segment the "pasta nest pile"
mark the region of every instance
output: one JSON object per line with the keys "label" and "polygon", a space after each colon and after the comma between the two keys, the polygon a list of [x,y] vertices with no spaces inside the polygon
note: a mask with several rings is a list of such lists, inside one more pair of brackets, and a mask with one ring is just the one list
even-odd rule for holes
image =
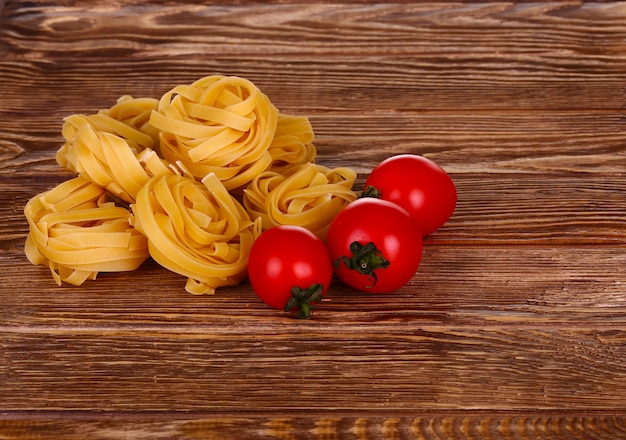
{"label": "pasta nest pile", "polygon": [[356,178],[355,170],[344,167],[331,169],[317,163],[313,129],[307,117],[281,114],[266,96],[251,82],[243,78],[214,75],[202,78],[192,84],[176,86],[159,99],[122,96],[114,106],[91,115],[75,114],[65,118],[62,131],[65,142],[57,152],[56,159],[59,165],[75,173],[74,177],[31,199],[23,210],[30,226],[24,249],[32,264],[48,266],[57,284],[68,283],[78,285],[102,272],[133,271],[150,257],[164,267],[187,278],[186,290],[193,294],[212,294],[219,287],[237,284],[246,278],[248,257],[253,243],[263,230],[284,224],[304,226],[323,239],[334,216],[357,196],[352,188]]}

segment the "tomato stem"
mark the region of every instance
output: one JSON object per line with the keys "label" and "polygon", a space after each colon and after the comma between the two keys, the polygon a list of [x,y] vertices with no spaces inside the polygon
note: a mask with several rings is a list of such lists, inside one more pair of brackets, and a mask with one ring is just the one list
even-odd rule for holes
{"label": "tomato stem", "polygon": [[361,274],[367,275],[372,283],[371,288],[376,284],[378,279],[375,270],[380,269],[384,269],[388,267],[390,263],[372,241],[364,245],[356,240],[350,244],[351,257],[343,256],[336,259],[334,264],[337,269],[342,261],[348,269],[355,270]]}
{"label": "tomato stem", "polygon": [[359,197],[360,198],[366,198],[368,197],[380,199],[381,197],[380,190],[373,186],[369,185],[364,189],[364,190]]}
{"label": "tomato stem", "polygon": [[297,312],[297,317],[301,319],[309,319],[311,316],[313,308],[312,303],[321,301],[324,288],[322,284],[316,282],[306,289],[302,289],[296,286],[291,289],[291,296],[284,308],[285,313],[294,310]]}

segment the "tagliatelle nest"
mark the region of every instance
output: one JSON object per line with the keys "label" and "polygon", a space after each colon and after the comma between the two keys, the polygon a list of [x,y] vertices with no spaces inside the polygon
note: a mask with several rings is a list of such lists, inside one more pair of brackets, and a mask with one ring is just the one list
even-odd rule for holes
{"label": "tagliatelle nest", "polygon": [[130,211],[107,200],[105,190],[80,176],[62,183],[55,188],[30,199],[25,208],[25,215],[29,224],[29,233],[25,246],[26,255],[33,264],[48,266],[57,284],[64,282],[80,286],[86,279],[95,279],[99,272],[127,271],[134,270],[149,257],[147,239],[129,225]]}
{"label": "tagliatelle nest", "polygon": [[247,264],[249,252],[256,238],[260,233],[260,221],[253,222],[239,202],[229,194],[215,174],[210,174],[200,183],[192,179],[177,175],[154,177],[138,193],[136,203],[131,206],[134,216],[134,227],[148,238],[150,254],[158,263],[174,272],[189,277],[185,290],[194,294],[213,293],[217,287],[238,284],[247,274]]}
{"label": "tagliatelle nest", "polygon": [[57,152],[56,159],[60,165],[78,173],[85,178],[104,188],[115,196],[129,203],[134,202],[137,191],[153,176],[177,172],[170,164],[158,157],[155,147],[156,132],[148,124],[149,115],[156,108],[158,101],[151,99],[136,99],[124,95],[112,109],[103,110],[93,115],[71,115],[65,119],[62,132],[66,142]]}
{"label": "tagliatelle nest", "polygon": [[317,164],[307,163],[282,170],[282,174],[275,171],[267,171],[257,176],[245,190],[243,202],[246,209],[252,217],[259,216],[262,220],[264,229],[280,225],[296,225],[304,227],[324,239],[328,228],[335,215],[345,206],[356,199],[357,194],[351,189],[356,178],[356,172],[349,168],[341,168],[331,169]]}
{"label": "tagliatelle nest", "polygon": [[276,130],[278,119],[278,111],[264,94],[248,80],[234,77],[210,76],[201,79],[190,85],[180,85],[163,95],[159,102],[158,111],[152,113],[150,124],[160,130],[160,146],[164,158],[172,163],[180,161],[196,178],[200,179],[211,173],[215,174],[228,190],[245,185],[256,175],[271,166],[272,158],[268,151]]}

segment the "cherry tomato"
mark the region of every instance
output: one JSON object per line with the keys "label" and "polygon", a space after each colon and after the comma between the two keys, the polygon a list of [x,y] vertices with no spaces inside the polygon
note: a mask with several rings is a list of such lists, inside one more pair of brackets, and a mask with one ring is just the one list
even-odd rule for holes
{"label": "cherry tomato", "polygon": [[423,236],[430,234],[446,223],[454,211],[457,201],[457,193],[455,185],[447,173],[436,163],[422,156],[407,154],[402,154],[388,158],[375,167],[366,180],[364,195],[376,197],[396,203],[406,209],[418,222]]}
{"label": "cherry tomato", "polygon": [[311,305],[320,301],[330,284],[333,271],[331,260],[324,242],[311,232],[303,227],[287,225],[282,225],[268,229],[257,238],[250,251],[248,266],[248,274],[251,285],[256,294],[269,306],[286,311],[297,311],[299,318],[309,318],[311,314]]}
{"label": "cherry tomato", "polygon": [[421,260],[423,244],[421,233],[416,223],[406,210],[389,201],[373,198],[361,198],[349,204],[339,212],[329,227],[326,243],[335,267],[335,275],[345,283],[358,290],[379,293],[391,292],[403,286],[410,280],[417,270]]}

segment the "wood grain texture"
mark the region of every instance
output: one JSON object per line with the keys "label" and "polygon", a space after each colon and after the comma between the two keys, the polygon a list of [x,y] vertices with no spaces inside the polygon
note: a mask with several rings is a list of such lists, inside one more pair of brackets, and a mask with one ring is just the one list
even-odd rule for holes
{"label": "wood grain texture", "polygon": [[68,440],[91,438],[104,439],[115,438],[152,439],[155,432],[167,438],[188,439],[279,439],[286,440],[301,439],[305,440],[340,439],[368,440],[419,439],[429,440],[442,439],[458,440],[562,438],[609,440],[624,433],[626,426],[619,416],[564,416],[558,413],[553,417],[543,417],[534,413],[519,415],[501,414],[454,417],[444,413],[416,417],[396,416],[356,417],[338,417],[331,413],[318,414],[314,412],[310,415],[297,413],[282,414],[273,418],[262,415],[246,418],[229,417],[209,418],[187,416],[175,421],[163,421],[158,414],[140,419],[123,415],[113,422],[106,418],[96,419],[76,415],[69,427],[57,419],[47,419],[24,422],[21,418],[11,422],[8,426],[0,421],[0,433],[9,438],[40,438],[42,433],[62,434]]}
{"label": "wood grain texture", "polygon": [[[375,3],[364,0],[327,2],[277,0],[269,2],[52,0],[0,2],[0,305],[0,439],[199,439],[626,439],[626,118],[626,2],[413,2]],[[405,152],[425,155],[445,167],[456,183],[460,199],[451,221],[426,239],[421,269],[404,288],[384,296],[353,291],[336,281],[310,321],[296,321],[261,304],[247,282],[211,296],[195,297],[184,292],[184,279],[148,261],[133,273],[104,274],[80,287],[56,286],[46,268],[30,265],[22,250],[28,229],[22,210],[30,198],[73,176],[55,163],[64,116],[110,107],[123,94],[158,98],[173,86],[213,74],[239,75],[254,81],[281,111],[309,116],[315,131],[319,162],[331,166],[351,166],[359,173],[357,187],[380,159]]]}
{"label": "wood grain texture", "polygon": [[[3,368],[4,406],[13,410],[146,411],[210,411],[223,413],[260,409],[271,412],[314,409],[347,408],[357,411],[417,412],[425,408],[432,410],[563,410],[566,399],[568,410],[626,411],[626,393],[621,385],[624,380],[624,332],[620,330],[582,330],[575,328],[510,328],[440,327],[421,325],[418,329],[397,325],[342,326],[340,334],[305,324],[285,324],[285,330],[256,328],[255,334],[215,334],[208,328],[127,329],[123,328],[51,328],[5,331],[3,338],[4,351],[9,361]],[[29,395],[26,402],[20,389],[37,382],[37,394]]]}

